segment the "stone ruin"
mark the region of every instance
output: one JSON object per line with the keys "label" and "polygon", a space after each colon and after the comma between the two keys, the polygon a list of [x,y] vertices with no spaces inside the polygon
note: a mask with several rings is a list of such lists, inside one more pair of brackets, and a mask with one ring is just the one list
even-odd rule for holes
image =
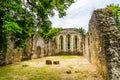
{"label": "stone ruin", "polygon": [[78,32],[74,29],[64,29],[61,31],[56,35],[56,39],[55,41],[48,39],[44,39],[41,37],[35,34],[30,38],[27,41],[27,46],[23,51],[14,49],[13,50],[14,42],[10,41],[10,39],[8,39],[10,44],[7,50],[7,53],[0,52],[0,65],[13,63],[16,62],[27,59],[33,59],[42,57],[46,56],[50,56],[60,54],[65,54],[82,55],[89,60],[89,62],[97,66],[97,67],[99,74],[104,75],[102,76],[106,79],[104,80],[120,80],[120,32],[116,27],[116,25],[114,19],[113,19],[111,11],[110,11],[107,9],[97,9],[99,10],[94,10],[89,23],[89,29],[85,36],[83,36]]}
{"label": "stone ruin", "polygon": [[120,31],[118,31],[118,30],[115,23],[114,19],[113,19],[111,11],[110,11],[107,9],[97,9],[99,10],[95,10],[92,15],[89,23],[89,30],[84,39],[83,49],[83,53],[86,58],[92,63],[96,65],[98,70],[100,74],[102,74],[105,79],[106,80],[120,80]]}
{"label": "stone ruin", "polygon": [[70,28],[71,29],[64,29],[57,34],[56,37],[55,41],[53,41],[49,39],[44,39],[41,37],[37,35],[33,35],[32,38],[28,39],[28,46],[27,46],[25,51],[29,57],[33,58],[32,59],[36,58],[40,58],[41,57],[54,55],[63,54],[69,54],[82,55],[82,47],[81,49],[82,45],[81,46],[82,39],[82,35],[74,29]]}
{"label": "stone ruin", "polygon": [[81,46],[82,39],[82,35],[74,29],[70,28],[66,29],[64,29],[57,34],[56,37],[56,53],[59,54],[76,54],[80,55],[81,54],[82,56],[82,47],[81,49],[82,45]]}

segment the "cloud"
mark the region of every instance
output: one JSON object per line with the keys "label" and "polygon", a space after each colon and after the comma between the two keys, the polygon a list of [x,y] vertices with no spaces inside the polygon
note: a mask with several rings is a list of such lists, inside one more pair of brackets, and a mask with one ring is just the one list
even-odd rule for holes
{"label": "cloud", "polygon": [[59,18],[57,13],[56,11],[56,15],[53,17],[49,19],[52,21],[53,25],[53,27],[57,27],[68,28],[74,28],[83,27],[87,32],[88,28],[88,24],[93,11],[94,10],[98,8],[103,8],[107,6],[105,5],[108,5],[112,3],[116,4],[120,4],[120,0],[76,0],[76,2],[70,6],[68,10],[67,11],[67,16],[63,17],[64,18]]}

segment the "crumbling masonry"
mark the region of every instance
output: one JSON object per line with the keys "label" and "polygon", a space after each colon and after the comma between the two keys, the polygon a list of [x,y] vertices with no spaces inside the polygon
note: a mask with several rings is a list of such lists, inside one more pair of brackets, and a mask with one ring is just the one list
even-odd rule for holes
{"label": "crumbling masonry", "polygon": [[101,74],[107,79],[105,80],[120,80],[120,32],[116,27],[116,25],[111,13],[108,9],[99,9],[94,11],[91,17],[91,19],[89,23],[89,30],[87,34],[86,34],[84,46],[83,51],[84,56],[92,63],[96,65],[98,69],[98,70],[100,73]]}

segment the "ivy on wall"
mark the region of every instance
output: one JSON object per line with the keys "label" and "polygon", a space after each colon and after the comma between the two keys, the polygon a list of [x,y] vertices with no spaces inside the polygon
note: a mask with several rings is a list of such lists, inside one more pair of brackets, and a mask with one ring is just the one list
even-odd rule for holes
{"label": "ivy on wall", "polygon": [[117,28],[118,28],[119,31],[120,29],[120,6],[119,5],[111,4],[109,5],[106,6],[108,7],[105,7],[112,11],[113,16],[115,20]]}

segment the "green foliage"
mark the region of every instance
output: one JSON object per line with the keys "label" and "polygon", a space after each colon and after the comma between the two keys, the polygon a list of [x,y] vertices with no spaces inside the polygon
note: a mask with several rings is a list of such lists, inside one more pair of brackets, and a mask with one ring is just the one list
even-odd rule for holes
{"label": "green foliage", "polygon": [[[12,34],[11,37],[14,38],[15,41],[19,40],[15,37],[14,36],[19,33],[20,34],[22,34],[23,28],[19,25],[20,24],[16,22],[19,20],[20,20],[20,16],[22,15],[23,10],[21,0],[1,0],[0,3],[0,12],[2,12],[2,14],[0,14],[0,23],[2,23],[0,26],[0,32],[3,34],[0,35],[1,39],[2,44],[1,42],[2,47],[1,45],[1,50],[5,49],[6,47],[7,49],[7,37],[8,35],[6,34],[12,33],[14,33],[14,35]],[[4,37],[1,36],[5,35],[4,36]]]}
{"label": "green foliage", "polygon": [[61,28],[52,28],[47,32],[49,33],[45,33],[42,29],[37,33],[44,38],[49,38],[54,40],[57,33],[63,29]]}
{"label": "green foliage", "polygon": [[7,48],[7,44],[6,41],[7,43],[6,33],[1,31],[0,29],[0,52],[6,49]]}
{"label": "green foliage", "polygon": [[46,29],[50,29],[48,28],[51,27],[51,25],[49,24],[51,24],[48,16],[54,16],[54,10],[58,11],[59,15],[59,17],[62,17],[66,15],[66,12],[65,12],[68,7],[75,1],[73,0],[26,0],[27,5],[25,5],[27,9],[28,8],[29,8],[31,12],[32,13],[36,13],[37,19],[36,17],[37,23],[37,27],[38,25],[40,29],[41,28],[48,30]]}
{"label": "green foliage", "polygon": [[47,34],[47,37],[53,39],[55,39],[56,34],[63,29],[61,28],[52,28],[52,30],[51,28]]}
{"label": "green foliage", "polygon": [[55,31],[57,30],[52,30],[51,32],[51,24],[52,24],[50,20],[49,21],[49,16],[54,16],[54,10],[58,11],[60,17],[62,17],[66,15],[66,9],[75,1],[73,0],[25,0],[0,0],[0,34],[1,32],[0,37],[1,38],[3,39],[0,39],[1,45],[0,43],[1,50],[4,44],[5,47],[7,43],[5,36],[6,38],[6,34],[13,33],[15,34],[13,35],[12,35],[14,39],[13,39],[15,42],[15,49],[16,47],[20,47],[24,48],[26,44],[25,42],[28,37],[32,36],[33,33],[37,33],[35,32],[40,29],[40,32],[39,32],[43,37],[48,38],[53,38],[56,32]]}
{"label": "green foliage", "polygon": [[112,11],[113,15],[114,18],[118,29],[120,30],[120,6],[119,5],[111,4],[109,5],[106,6],[108,7],[105,7]]}
{"label": "green foliage", "polygon": [[18,24],[14,22],[11,22],[5,21],[3,27],[2,25],[3,31],[7,32],[11,31],[15,33],[18,32],[18,33],[22,33],[22,28],[18,26]]}
{"label": "green foliage", "polygon": [[85,28],[84,30],[82,27],[80,28],[75,29],[82,35],[85,36],[86,30],[85,32]]}

